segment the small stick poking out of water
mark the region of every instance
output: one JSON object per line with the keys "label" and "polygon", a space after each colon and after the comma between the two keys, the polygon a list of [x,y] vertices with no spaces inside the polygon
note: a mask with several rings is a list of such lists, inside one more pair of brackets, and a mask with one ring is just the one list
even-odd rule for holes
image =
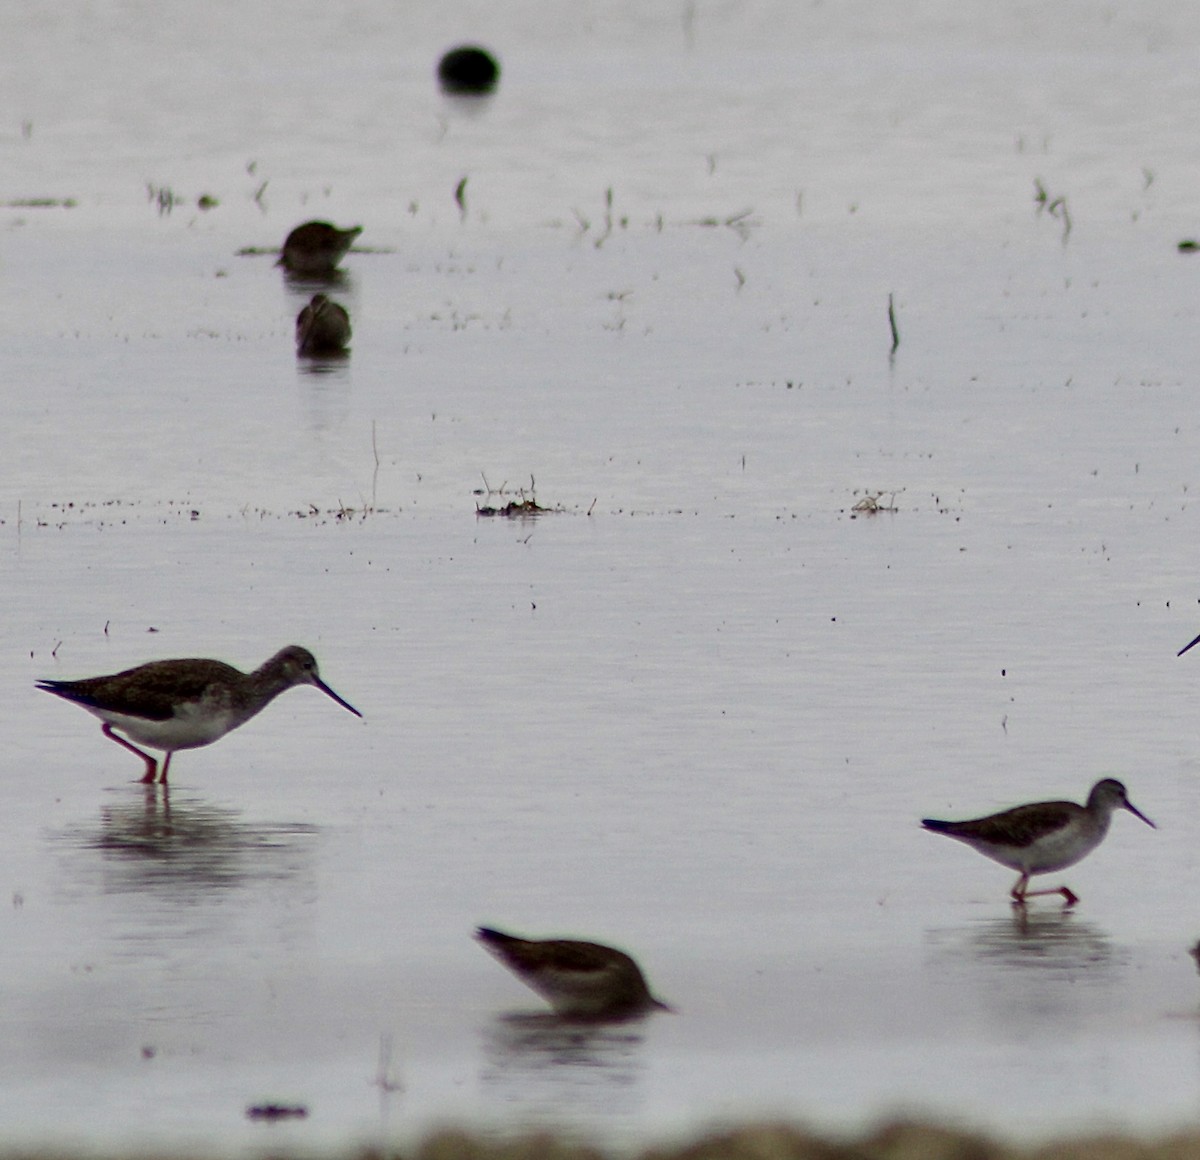
{"label": "small stick poking out of water", "polygon": [[900,341],[895,315],[893,294],[889,292],[888,301],[888,318],[892,339],[890,354],[894,355],[899,345]]}
{"label": "small stick poking out of water", "polygon": [[1177,652],[1177,657],[1181,657],[1183,655],[1200,642],[1200,636],[1199,635]]}

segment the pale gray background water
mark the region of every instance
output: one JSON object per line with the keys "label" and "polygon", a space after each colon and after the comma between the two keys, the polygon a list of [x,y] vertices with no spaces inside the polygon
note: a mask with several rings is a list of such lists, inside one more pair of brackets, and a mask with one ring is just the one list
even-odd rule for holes
{"label": "pale gray background water", "polygon": [[[261,1148],[401,1140],[447,1119],[501,1127],[550,1122],[628,1144],[760,1113],[850,1129],[902,1109],[1033,1135],[1100,1122],[1147,1132],[1195,1121],[1200,1108],[1200,983],[1186,949],[1200,936],[1200,659],[1173,655],[1200,627],[1197,543],[1196,266],[1175,244],[1200,230],[1198,30],[1177,4],[780,3],[123,4],[80,1],[0,10],[0,199],[76,198],[74,208],[0,208],[1,556],[7,768],[0,794],[0,1117],[5,1141]],[[215,747],[178,757],[168,807],[86,714],[34,691],[34,679],[106,672],[158,656],[214,655],[248,668],[290,641],[308,645],[364,723],[303,689]],[[1122,814],[1102,850],[1064,876],[1084,899],[1074,915],[1041,903],[1022,922],[1006,903],[1010,872],[917,828],[922,814],[966,815],[1045,796],[1080,796],[1102,774],[1120,775],[1159,833]],[[505,1017],[539,1005],[469,940],[479,921],[528,932],[585,934],[633,949],[677,1015],[584,1037]],[[335,368],[295,364],[292,319],[312,288],[287,287],[268,257],[236,257],[315,215],[365,227],[337,293],[355,317],[353,356]],[[462,38],[491,44],[505,67],[496,98],[475,110],[443,99],[431,80],[439,52]],[[474,489],[532,478],[541,503],[564,510],[530,523],[476,519]],[[308,1105],[303,1124],[251,1125],[244,1107],[267,1099]],[[865,491],[895,491],[895,514],[851,518]],[[1034,206],[1035,181],[1067,201],[1073,230]],[[903,344],[888,364],[887,294],[894,293]],[[161,215],[146,185],[182,199]]]}

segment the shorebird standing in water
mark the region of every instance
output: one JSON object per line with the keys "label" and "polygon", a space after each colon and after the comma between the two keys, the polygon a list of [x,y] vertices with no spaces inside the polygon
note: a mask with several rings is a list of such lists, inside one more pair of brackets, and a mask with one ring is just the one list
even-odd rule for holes
{"label": "shorebird standing in water", "polygon": [[[283,691],[298,685],[313,685],[359,718],[363,715],[321,680],[316,660],[308,650],[294,645],[285,647],[254,671],[246,674],[218,660],[184,659],[155,661],[111,675],[77,680],[42,680],[36,687],[73,702],[100,718],[104,735],[142,758],[147,768],[140,782],[165,784],[173,752],[209,745],[255,716]],[[156,759],[131,742],[166,752],[160,774]],[[133,740],[116,735],[114,728]]]}
{"label": "shorebird standing in water", "polygon": [[362,227],[352,227],[342,230],[325,221],[309,221],[293,229],[285,239],[277,264],[294,273],[313,276],[327,276],[333,273],[338,264],[362,231]]}
{"label": "shorebird standing in water", "polygon": [[476,932],[477,939],[523,982],[549,1002],[557,1014],[565,1018],[583,1020],[615,1020],[632,1018],[654,1009],[671,1010],[668,1005],[653,997],[636,962],[624,952],[602,944],[566,939],[528,940],[482,926]]}
{"label": "shorebird standing in water", "polygon": [[310,301],[299,313],[296,320],[296,335],[297,353],[302,356],[335,355],[343,354],[352,334],[349,315],[346,309],[322,293],[314,294]]}
{"label": "shorebird standing in water", "polygon": [[1050,801],[1024,805],[981,818],[957,822],[923,818],[924,828],[959,840],[997,862],[1021,874],[1011,893],[1014,903],[1022,906],[1027,898],[1061,893],[1069,907],[1080,899],[1065,885],[1049,890],[1028,891],[1030,876],[1061,870],[1077,863],[1100,844],[1108,831],[1113,811],[1123,807],[1150,826],[1155,825],[1128,800],[1124,784],[1114,779],[1104,779],[1094,784],[1085,807],[1069,801]]}

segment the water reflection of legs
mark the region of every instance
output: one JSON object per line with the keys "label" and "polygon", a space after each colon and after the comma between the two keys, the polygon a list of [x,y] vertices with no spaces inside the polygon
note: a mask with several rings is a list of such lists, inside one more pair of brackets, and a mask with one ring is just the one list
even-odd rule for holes
{"label": "water reflection of legs", "polygon": [[[192,899],[205,892],[227,890],[255,880],[308,876],[318,828],[305,824],[281,823],[252,824],[241,820],[240,812],[178,791],[172,796],[166,785],[137,785],[113,791],[116,798],[101,807],[99,824],[82,823],[50,834],[51,841],[68,851],[73,864],[72,877],[77,887],[95,879],[101,893],[184,890]],[[85,856],[99,852],[99,860]]]}
{"label": "water reflection of legs", "polygon": [[1114,954],[1113,944],[1107,933],[1096,924],[1082,919],[1070,908],[1055,910],[1032,910],[1026,907],[1013,907],[1009,915],[985,920],[964,927],[930,930],[927,935],[948,955],[970,957],[979,961],[1026,969],[1057,971],[1102,971],[1111,965]]}
{"label": "water reflection of legs", "polygon": [[1071,1034],[1109,1010],[1127,981],[1128,950],[1115,943],[1103,927],[1080,918],[1072,909],[1039,910],[1017,907],[1010,914],[926,932],[933,953],[928,967],[936,977],[941,1009],[958,1012],[956,1017],[975,1034],[995,1037],[1001,1042],[1036,1040]]}

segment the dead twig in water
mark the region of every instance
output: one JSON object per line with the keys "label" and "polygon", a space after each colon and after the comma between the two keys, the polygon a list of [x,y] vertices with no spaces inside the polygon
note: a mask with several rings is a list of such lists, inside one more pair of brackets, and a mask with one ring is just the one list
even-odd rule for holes
{"label": "dead twig in water", "polygon": [[602,234],[598,236],[594,244],[598,250],[613,232],[613,190],[611,186],[606,189],[605,196],[605,221],[604,230]]}
{"label": "dead twig in water", "polygon": [[252,1120],[275,1121],[286,1119],[302,1119],[307,1117],[309,1111],[305,1105],[289,1105],[277,1103],[266,1103],[248,1106],[245,1111],[246,1117]]}
{"label": "dead twig in water", "polygon": [[888,299],[888,318],[892,339],[892,343],[890,352],[893,357],[900,343],[900,339],[895,314],[893,294],[889,292]]}
{"label": "dead twig in water", "polygon": [[7,208],[75,208],[78,204],[77,199],[70,197],[65,198],[47,197],[26,197],[12,199],[1,203]]}
{"label": "dead twig in water", "polygon": [[383,1093],[389,1093],[400,1092],[404,1090],[403,1082],[393,1074],[393,1040],[390,1034],[380,1036],[379,1056],[375,1084]]}
{"label": "dead twig in water", "polygon": [[181,201],[169,186],[156,186],[148,181],[147,186],[148,201],[157,204],[157,209],[160,216],[169,215],[177,203]]}
{"label": "dead twig in water", "polygon": [[683,224],[689,224],[707,228],[725,227],[734,231],[744,241],[749,235],[751,229],[761,224],[757,219],[753,218],[754,208],[748,208],[722,218],[712,216],[699,219]]}
{"label": "dead twig in water", "polygon": [[1065,195],[1052,197],[1040,179],[1035,179],[1035,203],[1038,208],[1038,213],[1045,211],[1048,215],[1060,219],[1063,225],[1062,242],[1065,246],[1072,228],[1072,223]]}
{"label": "dead twig in water", "polygon": [[371,430],[371,439],[374,462],[374,467],[372,479],[371,506],[372,511],[376,508],[377,490],[377,483],[380,466],[380,461],[377,447],[376,434],[376,423],[373,419]]}

